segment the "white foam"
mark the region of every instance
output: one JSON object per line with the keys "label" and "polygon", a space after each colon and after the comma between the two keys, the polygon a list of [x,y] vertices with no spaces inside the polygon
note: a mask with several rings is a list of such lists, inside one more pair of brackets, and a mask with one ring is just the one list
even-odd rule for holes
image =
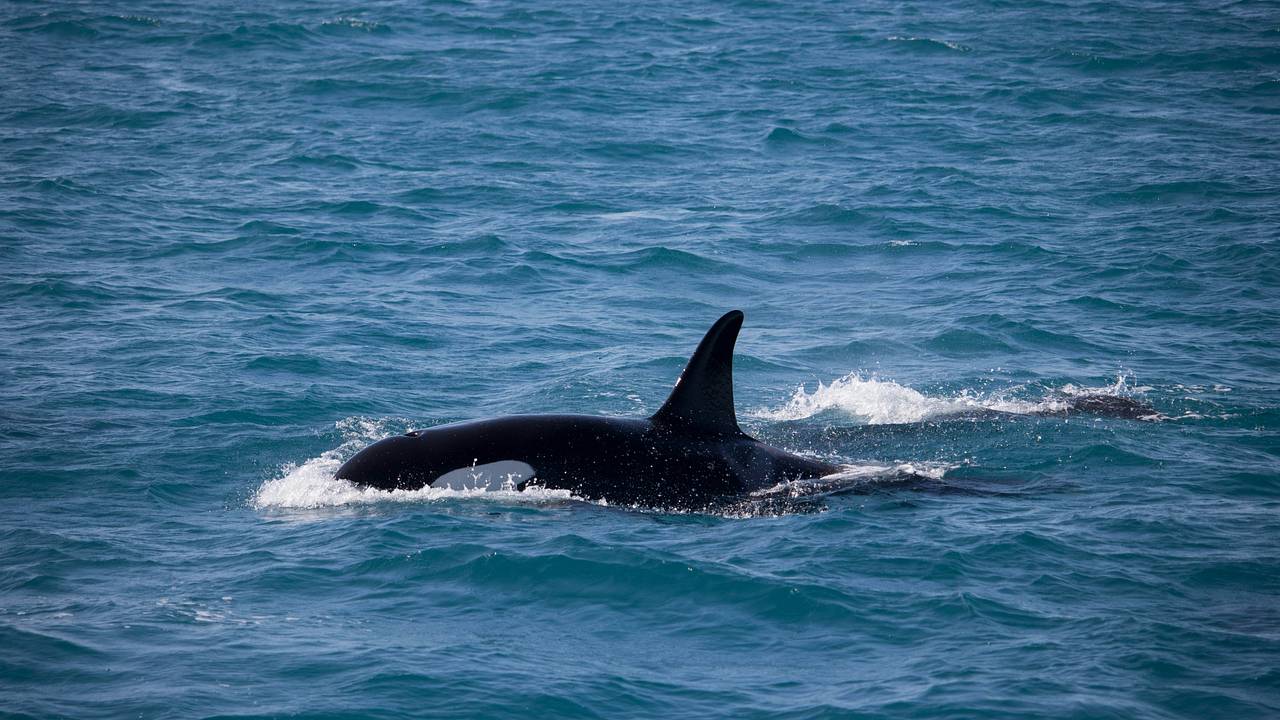
{"label": "white foam", "polygon": [[819,492],[911,476],[921,477],[941,481],[947,472],[959,466],[955,464],[928,462],[904,462],[893,464],[875,463],[842,465],[837,472],[817,479],[784,482],[769,488],[754,492],[751,496],[760,497],[785,493],[797,497]]}
{"label": "white foam", "polygon": [[933,397],[893,381],[865,377],[853,372],[828,384],[820,383],[812,393],[800,385],[785,404],[777,408],[755,410],[751,415],[768,420],[781,421],[805,419],[821,413],[832,411],[852,416],[867,424],[902,424],[919,422],[933,418],[983,410],[989,410],[1019,414],[1060,411],[1069,408],[1069,403],[1061,399],[1023,400],[1000,395],[985,397],[967,391],[952,397]]}
{"label": "white foam", "polygon": [[1132,384],[1132,377],[1122,372],[1113,384],[1102,387],[1080,387],[1069,384],[1038,399],[1024,399],[1014,396],[1021,386],[990,394],[985,394],[967,390],[951,396],[930,396],[904,385],[888,380],[852,373],[827,384],[820,382],[811,393],[800,385],[788,401],[779,407],[758,409],[748,414],[763,419],[777,421],[798,420],[829,412],[838,412],[870,425],[915,423],[937,418],[985,410],[1014,414],[1034,414],[1063,412],[1071,409],[1073,397],[1104,395],[1119,396],[1146,392],[1152,388]]}
{"label": "white foam", "polygon": [[1078,387],[1073,384],[1068,384],[1059,389],[1060,393],[1070,396],[1096,396],[1100,395],[1113,396],[1120,396],[1147,392],[1153,389],[1149,386],[1136,385],[1132,374],[1122,370],[1117,375],[1116,380],[1113,384],[1097,387]]}
{"label": "white foam", "polygon": [[321,26],[347,27],[352,29],[368,31],[370,32],[383,30],[387,27],[380,23],[373,21],[369,21],[352,17],[340,16],[329,20],[325,20],[320,23]]}
{"label": "white foam", "polygon": [[651,220],[674,221],[683,219],[696,213],[682,208],[654,208],[648,209],[603,213],[597,216],[602,220],[613,222],[621,222],[633,220]]}
{"label": "white foam", "polygon": [[908,475],[922,477],[934,480],[942,480],[946,473],[959,465],[933,462],[903,462],[894,464],[870,463],[858,465],[850,464],[841,465],[837,472],[822,478],[818,481],[828,484],[846,485],[850,481],[889,479]]}
{"label": "white foam", "polygon": [[967,46],[957,42],[925,37],[909,36],[895,36],[886,37],[887,41],[900,42],[924,42],[933,43],[947,47],[948,49],[966,52],[971,49]]}

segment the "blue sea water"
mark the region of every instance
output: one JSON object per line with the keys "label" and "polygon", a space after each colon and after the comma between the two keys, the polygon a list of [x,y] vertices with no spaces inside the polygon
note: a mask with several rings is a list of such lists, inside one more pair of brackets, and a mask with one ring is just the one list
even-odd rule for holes
{"label": "blue sea water", "polygon": [[[478,2],[7,2],[0,5],[0,715],[16,717],[909,718],[1258,718],[1280,715],[1280,5],[1250,2],[658,2],[630,4]],[[409,428],[502,414],[557,411],[642,417],[658,408],[706,326],[731,307],[748,315],[735,360],[738,415],[749,433],[790,450],[845,465],[858,481],[806,512],[679,513],[602,506],[551,492],[368,492],[329,479],[338,464],[368,442]],[[1106,393],[1148,402],[1158,415],[1139,420],[1054,412],[1079,393]]]}

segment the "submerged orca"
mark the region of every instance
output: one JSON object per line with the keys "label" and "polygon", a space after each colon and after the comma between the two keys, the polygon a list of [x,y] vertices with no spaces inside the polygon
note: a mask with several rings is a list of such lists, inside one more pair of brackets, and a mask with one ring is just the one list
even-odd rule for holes
{"label": "submerged orca", "polygon": [[340,467],[334,477],[363,486],[388,490],[430,487],[508,489],[535,487],[567,490],[580,498],[647,507],[702,508],[789,481],[815,479],[838,472],[837,466],[797,456],[764,444],[746,435],[737,424],[733,398],[732,353],[745,315],[736,309],[722,316],[704,336],[664,405],[652,417],[631,419],[578,415],[523,415],[445,425],[384,439],[360,451]]}

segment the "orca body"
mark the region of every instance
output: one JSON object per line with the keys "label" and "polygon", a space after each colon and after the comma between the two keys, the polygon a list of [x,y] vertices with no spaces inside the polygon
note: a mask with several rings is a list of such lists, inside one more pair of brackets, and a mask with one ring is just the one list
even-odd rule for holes
{"label": "orca body", "polygon": [[748,437],[737,424],[733,398],[732,353],[745,315],[733,310],[719,319],[705,335],[663,407],[650,418],[624,419],[582,415],[523,415],[445,425],[382,440],[364,449],[343,464],[334,476],[363,486],[387,490],[431,487],[506,489],[537,487],[568,490],[577,497],[616,504],[689,509],[704,508],[789,481],[816,479],[839,471],[836,466],[791,454]]}

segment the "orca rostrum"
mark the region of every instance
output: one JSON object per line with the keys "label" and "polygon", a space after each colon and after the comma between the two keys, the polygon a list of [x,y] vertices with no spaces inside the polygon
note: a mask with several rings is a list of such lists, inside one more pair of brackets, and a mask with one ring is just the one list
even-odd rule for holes
{"label": "orca rostrum", "polygon": [[415,490],[427,487],[461,489],[565,489],[578,498],[632,506],[692,509],[709,507],[790,481],[820,478],[838,472],[837,466],[792,454],[752,439],[737,424],[733,398],[732,353],[745,315],[736,309],[723,315],[704,336],[663,406],[649,418],[616,418],[582,415],[522,415],[444,425],[383,439],[358,452],[340,467],[334,477],[381,490]]}

